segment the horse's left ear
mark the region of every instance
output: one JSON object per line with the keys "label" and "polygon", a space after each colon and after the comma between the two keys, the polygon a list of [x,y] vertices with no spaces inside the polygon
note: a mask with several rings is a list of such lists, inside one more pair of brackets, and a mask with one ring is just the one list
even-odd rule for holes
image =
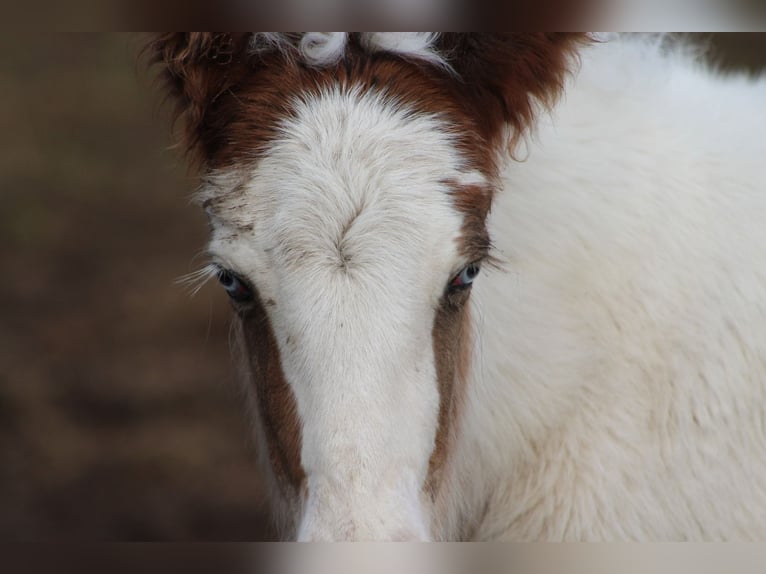
{"label": "horse's left ear", "polygon": [[226,121],[225,114],[211,113],[231,96],[237,85],[249,72],[248,61],[249,35],[240,33],[227,33],[179,32],[158,34],[149,41],[146,50],[150,63],[159,68],[159,75],[164,80],[166,89],[175,106],[176,113],[184,124],[184,146],[187,150],[197,152],[203,161],[209,159],[211,143],[218,139],[217,134],[222,128],[219,124]]}
{"label": "horse's left ear", "polygon": [[575,64],[577,48],[591,41],[586,34],[560,33],[443,33],[438,40],[438,48],[459,77],[460,89],[474,116],[481,132],[488,141],[498,144],[507,124],[512,128],[514,139],[526,131],[535,117],[539,107],[551,107],[563,89],[565,78]]}

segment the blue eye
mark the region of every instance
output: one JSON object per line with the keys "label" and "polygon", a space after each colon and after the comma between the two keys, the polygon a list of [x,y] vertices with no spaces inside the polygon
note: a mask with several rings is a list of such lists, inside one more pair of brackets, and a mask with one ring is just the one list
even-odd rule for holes
{"label": "blue eye", "polygon": [[253,295],[251,289],[239,278],[230,271],[221,269],[217,276],[220,283],[232,300],[238,302],[246,302],[252,300]]}
{"label": "blue eye", "polygon": [[465,267],[450,281],[449,288],[451,290],[457,290],[469,288],[478,274],[480,269],[478,263],[471,263]]}

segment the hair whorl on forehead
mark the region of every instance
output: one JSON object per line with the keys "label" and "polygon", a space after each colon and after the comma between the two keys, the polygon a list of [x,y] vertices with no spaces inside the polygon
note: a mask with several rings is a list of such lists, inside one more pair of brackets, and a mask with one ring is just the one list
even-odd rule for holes
{"label": "hair whorl on forehead", "polygon": [[[492,147],[504,144],[505,126],[511,126],[512,143],[529,128],[540,108],[550,107],[560,93],[578,47],[589,40],[585,34],[439,33],[347,33],[343,32],[259,33],[173,33],[158,35],[148,46],[151,62],[161,67],[161,74],[185,126],[184,147],[197,153],[207,163],[224,147],[246,135],[227,133],[233,124],[248,125],[254,130],[250,137],[258,143],[281,114],[288,113],[289,99],[302,89],[311,89],[320,78],[332,81],[334,67],[346,58],[368,59],[372,65],[396,66],[395,59],[402,60],[401,66],[421,65],[429,78],[440,77],[445,95],[470,117],[478,135]],[[425,81],[425,75],[418,80],[408,73],[406,82]],[[418,86],[409,86],[408,93],[418,93]],[[386,86],[394,94],[398,86]]]}

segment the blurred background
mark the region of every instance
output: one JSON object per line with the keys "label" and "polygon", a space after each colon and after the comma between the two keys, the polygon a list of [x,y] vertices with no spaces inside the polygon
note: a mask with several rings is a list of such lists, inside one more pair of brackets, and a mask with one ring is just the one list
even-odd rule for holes
{"label": "blurred background", "polygon": [[[170,122],[146,68],[136,59],[143,39],[138,35],[39,34],[0,35],[0,189],[0,500],[0,539],[13,540],[235,540],[271,538],[244,415],[236,393],[228,345],[229,305],[217,285],[209,284],[192,298],[175,280],[202,265],[207,226],[201,212],[188,200],[197,183],[172,145]],[[711,46],[711,58],[721,67],[753,73],[766,67],[766,34],[708,34],[692,37]]]}
{"label": "blurred background", "polygon": [[246,422],[237,399],[228,346],[229,302],[216,285],[209,285],[193,298],[174,280],[202,265],[207,226],[201,211],[188,200],[197,183],[172,144],[170,124],[148,72],[136,58],[144,38],[130,35],[23,35],[0,40],[0,242],[0,539],[252,539],[267,536]]}

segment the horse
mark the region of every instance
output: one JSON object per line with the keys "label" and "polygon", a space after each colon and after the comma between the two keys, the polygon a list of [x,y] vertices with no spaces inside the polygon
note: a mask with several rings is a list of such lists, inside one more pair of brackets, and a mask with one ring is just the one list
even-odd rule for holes
{"label": "horse", "polygon": [[659,37],[607,37],[579,34],[409,33],[173,33],[153,37],[148,50],[185,129],[181,141],[202,173],[198,200],[211,223],[210,260],[198,277],[218,279],[231,301],[246,405],[279,536],[299,540],[749,540],[766,538],[766,223],[766,81],[718,73],[689,50]]}

